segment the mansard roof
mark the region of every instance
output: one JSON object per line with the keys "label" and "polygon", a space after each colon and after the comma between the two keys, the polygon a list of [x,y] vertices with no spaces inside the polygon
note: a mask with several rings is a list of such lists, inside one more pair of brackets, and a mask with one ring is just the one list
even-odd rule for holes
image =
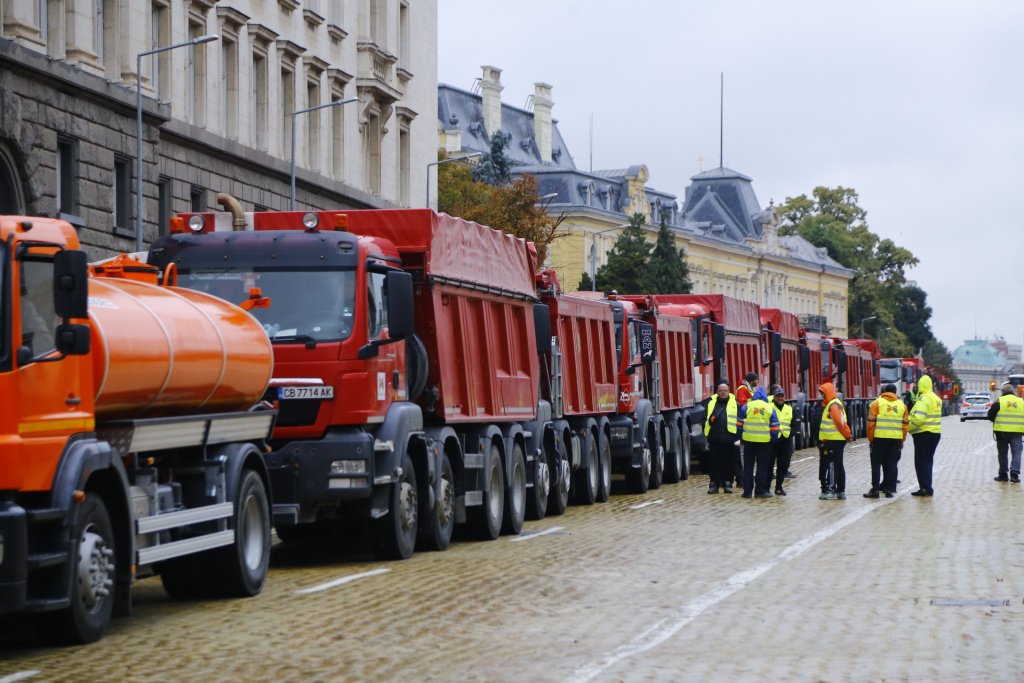
{"label": "mansard roof", "polygon": [[692,184],[687,188],[683,210],[686,217],[699,222],[709,222],[714,226],[721,226],[730,239],[741,241],[750,237],[762,237],[761,223],[757,218],[761,211],[749,177],[727,168],[719,168],[697,174],[691,178]]}
{"label": "mansard roof", "polygon": [[980,366],[1000,368],[1008,364],[1004,356],[986,340],[973,339],[975,340],[967,340],[959,347],[952,354],[954,364]]}

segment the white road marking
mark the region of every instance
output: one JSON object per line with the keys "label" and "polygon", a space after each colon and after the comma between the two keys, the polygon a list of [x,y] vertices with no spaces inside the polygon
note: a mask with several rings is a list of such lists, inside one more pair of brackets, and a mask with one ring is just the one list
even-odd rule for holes
{"label": "white road marking", "polygon": [[795,464],[809,460],[813,459],[816,456],[809,456],[792,462],[791,464]]}
{"label": "white road marking", "polygon": [[531,533],[527,535],[521,535],[511,538],[510,541],[514,542],[530,540],[538,537],[555,533],[562,530],[564,527],[557,526],[559,527],[552,527],[548,529]]}
{"label": "white road marking", "polygon": [[301,595],[324,591],[359,579],[386,573],[392,570],[384,568],[347,576],[308,588],[296,591],[295,595]]}
{"label": "white road marking", "polygon": [[889,499],[885,499],[859,508],[830,525],[786,548],[775,557],[736,574],[726,580],[725,584],[682,606],[672,615],[656,622],[630,642],[611,651],[595,662],[577,667],[573,676],[568,679],[568,683],[586,683],[607,670],[623,659],[641,654],[654,648],[666,641],[709,608],[731,596],[776,566],[800,556],[817,544],[825,540],[879,507],[892,503],[908,492],[909,488]]}
{"label": "white road marking", "polygon": [[0,678],[0,683],[14,683],[17,681],[21,681],[35,676],[39,674],[40,670],[28,670],[16,673]]}
{"label": "white road marking", "polygon": [[974,451],[971,455],[977,455],[987,450],[991,449],[994,444],[994,442],[991,444],[986,445]]}
{"label": "white road marking", "polygon": [[665,501],[662,499],[658,499],[660,500],[651,501],[632,506],[628,509],[641,509],[650,506],[659,504],[663,504]]}

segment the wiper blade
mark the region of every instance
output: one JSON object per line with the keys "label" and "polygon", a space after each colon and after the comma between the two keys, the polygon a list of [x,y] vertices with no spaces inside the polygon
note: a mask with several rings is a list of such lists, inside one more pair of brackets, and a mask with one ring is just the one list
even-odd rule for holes
{"label": "wiper blade", "polygon": [[279,341],[293,341],[302,342],[315,341],[313,337],[303,334],[297,334],[293,335],[281,335],[270,338],[272,342]]}

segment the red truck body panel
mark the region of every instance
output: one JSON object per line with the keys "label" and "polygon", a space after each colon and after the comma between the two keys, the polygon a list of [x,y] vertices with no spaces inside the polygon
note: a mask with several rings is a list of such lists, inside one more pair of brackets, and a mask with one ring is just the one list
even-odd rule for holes
{"label": "red truck body panel", "polygon": [[[579,416],[612,413],[616,411],[618,373],[613,312],[610,303],[566,295],[557,291],[541,299],[549,306],[552,335],[556,338],[562,357],[562,406],[564,416]],[[555,398],[549,395],[544,397],[553,403]]]}
{"label": "red truck body panel", "polygon": [[818,389],[824,381],[825,367],[829,363],[828,359],[823,358],[820,341],[824,338],[816,333],[808,333],[800,329],[800,344],[807,346],[809,350],[809,368],[806,374],[806,386],[801,387],[810,400],[818,397]]}
{"label": "red truck body panel", "polygon": [[795,399],[799,391],[799,330],[798,319],[795,314],[778,309],[762,308],[759,313],[762,324],[766,325],[773,331],[781,334],[782,340],[782,358],[776,380],[786,393],[786,399]]}
{"label": "red truck body panel", "polygon": [[689,319],[672,312],[678,308],[674,305],[666,303],[665,308],[670,312],[663,312],[652,296],[639,295],[619,296],[619,298],[637,303],[644,321],[654,325],[656,334],[656,352],[660,369],[661,411],[667,411],[694,406],[694,394],[692,325]]}
{"label": "red truck body panel", "polygon": [[[872,340],[860,339],[844,340],[844,348],[848,352],[848,373],[850,377],[851,390],[855,392],[852,398],[873,399],[878,395],[880,389],[879,368],[877,361],[881,359],[880,352],[876,343]],[[859,366],[854,373],[850,373],[849,368],[855,365]]]}

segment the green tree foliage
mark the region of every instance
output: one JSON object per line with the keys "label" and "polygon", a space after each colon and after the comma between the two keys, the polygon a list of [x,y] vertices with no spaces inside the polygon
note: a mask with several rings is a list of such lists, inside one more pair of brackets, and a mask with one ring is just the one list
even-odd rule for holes
{"label": "green tree foliage", "polygon": [[641,213],[634,213],[629,220],[629,225],[619,236],[613,248],[609,253],[607,263],[601,266],[596,273],[596,287],[602,291],[616,290],[619,294],[645,294],[647,285],[645,276],[649,257],[653,246],[647,241],[644,230],[645,216]]}
{"label": "green tree foliage", "polygon": [[[545,209],[538,205],[537,185],[534,176],[527,175],[502,185],[490,185],[473,179],[473,171],[456,163],[438,164],[438,211],[497,229],[534,243],[538,256],[537,265],[541,265],[546,259],[550,245],[556,235],[558,221],[548,215]],[[439,160],[443,160],[445,156],[443,150],[439,154]]]}
{"label": "green tree foliage", "polygon": [[691,292],[691,285],[684,250],[676,246],[674,236],[667,224],[664,215],[661,220],[656,244],[651,254],[646,276],[647,284],[647,293],[656,294],[685,294]]}
{"label": "green tree foliage", "polygon": [[478,164],[473,170],[472,174],[473,180],[492,186],[499,186],[508,184],[512,174],[512,160],[506,155],[504,150],[507,146],[507,141],[503,133],[499,130],[494,132],[490,139],[490,151],[481,156]]}
{"label": "green tree foliage", "polygon": [[588,272],[584,271],[584,272],[577,287],[577,291],[592,291],[594,288],[594,284]]}

